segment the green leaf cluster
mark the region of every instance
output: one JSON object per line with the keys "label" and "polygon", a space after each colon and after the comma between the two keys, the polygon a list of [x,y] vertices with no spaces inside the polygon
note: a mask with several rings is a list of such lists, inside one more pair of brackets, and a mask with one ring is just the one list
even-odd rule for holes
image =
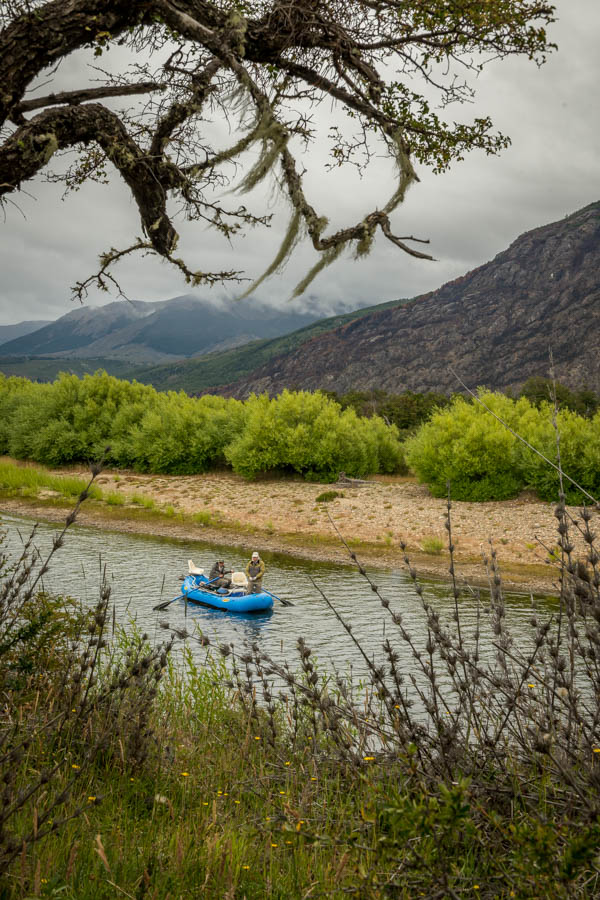
{"label": "green leaf cluster", "polygon": [[359,477],[375,472],[393,472],[403,467],[402,451],[395,426],[387,426],[378,416],[368,420],[360,417],[351,409],[342,410],[339,405],[321,393],[285,391],[273,400],[266,395],[250,397],[246,404],[247,421],[244,430],[226,450],[226,456],[235,471],[248,479],[270,471],[297,473],[309,480],[330,482],[336,480],[340,471]]}
{"label": "green leaf cluster", "polygon": [[[512,433],[479,403],[456,397],[448,408],[438,410],[405,445],[407,460],[421,481],[428,483],[434,496],[445,496],[448,482],[452,499],[472,501],[501,500],[513,497],[526,488],[535,490],[543,500],[556,500],[560,488],[558,472]],[[600,495],[600,413],[589,420],[568,409],[558,409],[554,426],[554,408],[547,401],[535,406],[525,397],[514,400],[501,394],[480,390],[479,397],[486,406],[551,462],[558,466],[559,452],[562,470],[594,496]],[[586,497],[565,479],[564,492],[568,503],[581,503]]]}
{"label": "green leaf cluster", "polygon": [[159,393],[152,386],[120,380],[102,371],[82,377],[62,373],[53,384],[33,384],[25,379],[0,377],[0,452],[52,466],[68,465],[103,458],[108,465],[164,474],[196,474],[227,465],[246,478],[273,471],[294,473],[313,480],[334,481],[341,470],[358,477],[377,472],[390,473],[403,470],[404,460],[397,429],[376,416],[366,420],[351,409],[342,410],[339,404],[322,394],[284,391],[279,397],[253,396],[246,402],[208,395],[195,399],[182,392]]}

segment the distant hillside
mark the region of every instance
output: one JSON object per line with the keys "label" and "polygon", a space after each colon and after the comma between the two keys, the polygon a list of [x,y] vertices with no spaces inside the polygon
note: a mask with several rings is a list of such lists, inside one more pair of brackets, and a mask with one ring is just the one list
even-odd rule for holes
{"label": "distant hillside", "polygon": [[[49,320],[34,320],[32,321],[23,321],[13,325],[0,325],[0,346],[5,343],[38,330],[49,324]],[[0,349],[0,356],[3,354]]]}
{"label": "distant hillside", "polygon": [[526,232],[492,261],[410,303],[372,311],[313,337],[298,348],[285,351],[225,387],[219,385],[218,392],[244,398],[252,392],[276,394],[286,387],[339,391],[380,388],[393,393],[457,390],[458,384],[452,369],[472,388],[482,384],[494,389],[516,388],[532,375],[548,375],[550,347],[553,353],[557,379],[568,386],[600,389],[600,202],[596,202],[560,221]]}
{"label": "distant hillside", "polygon": [[257,339],[271,338],[294,330],[318,319],[318,313],[279,310],[259,303],[251,298],[243,301],[203,300],[191,295],[185,295],[170,300],[153,303],[138,301],[117,301],[98,308],[84,307],[76,308],[59,319],[27,335],[13,339],[4,344],[0,353],[1,357],[53,357],[69,359],[104,358],[124,361],[130,364],[158,363],[166,360],[197,356],[215,349],[238,346]]}
{"label": "distant hillside", "polygon": [[187,360],[131,371],[130,375],[141,382],[153,384],[159,390],[184,390],[190,393],[202,393],[250,373],[276,356],[288,354],[322,334],[378,310],[389,309],[412,301],[395,300],[317,321],[300,329],[276,338],[251,342],[242,347],[222,352],[207,354],[197,359]]}
{"label": "distant hillside", "polygon": [[0,356],[0,372],[7,376],[17,376],[40,382],[53,382],[61,371],[81,377],[87,374],[92,374],[98,370],[103,369],[113,376],[129,380],[132,373],[131,363],[121,360],[99,358],[85,359],[68,359],[48,357],[4,357]]}

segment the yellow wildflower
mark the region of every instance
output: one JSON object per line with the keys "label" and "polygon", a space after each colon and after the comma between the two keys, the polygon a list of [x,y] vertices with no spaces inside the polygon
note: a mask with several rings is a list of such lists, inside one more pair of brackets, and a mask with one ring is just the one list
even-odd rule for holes
{"label": "yellow wildflower", "polygon": [[76,764],[72,764],[71,767],[71,768],[75,770],[79,770],[80,769],[80,765]]}
{"label": "yellow wildflower", "polygon": [[375,757],[371,756],[367,756],[363,758],[365,762],[366,761],[374,761],[375,759]]}
{"label": "yellow wildflower", "polygon": [[189,775],[190,774],[186,771],[182,772],[179,774],[183,777],[188,777]]}

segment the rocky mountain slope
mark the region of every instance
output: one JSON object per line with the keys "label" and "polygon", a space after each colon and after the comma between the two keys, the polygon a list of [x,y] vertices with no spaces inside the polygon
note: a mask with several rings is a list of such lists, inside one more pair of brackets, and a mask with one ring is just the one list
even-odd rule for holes
{"label": "rocky mountain slope", "polygon": [[291,352],[278,355],[247,376],[217,391],[242,398],[254,391],[274,394],[285,388],[345,390],[380,388],[392,392],[437,390],[446,392],[460,389],[452,369],[472,388],[482,384],[497,390],[518,387],[531,375],[548,375],[550,348],[553,354],[557,379],[569,386],[600,389],[600,201],[563,219],[521,235],[492,261],[410,303],[379,310],[317,336]]}
{"label": "rocky mountain slope", "polygon": [[251,299],[240,302],[220,300],[208,301],[189,294],[169,300],[152,303],[139,301],[117,301],[101,307],[80,307],[38,330],[0,345],[0,357],[51,357],[65,359],[88,359],[97,358],[123,360],[129,363],[155,363],[199,355],[212,350],[237,346],[259,338],[271,338],[305,326],[319,318],[317,313],[298,313],[263,305]]}

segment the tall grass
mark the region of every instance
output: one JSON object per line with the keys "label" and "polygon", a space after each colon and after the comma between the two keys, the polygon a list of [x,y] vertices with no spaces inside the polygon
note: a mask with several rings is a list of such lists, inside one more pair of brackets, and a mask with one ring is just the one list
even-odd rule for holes
{"label": "tall grass", "polygon": [[[64,498],[71,500],[79,496],[86,486],[86,480],[71,476],[58,476],[38,467],[18,466],[11,462],[0,460],[0,489],[10,495],[20,495],[28,497],[34,497],[44,490],[52,491]],[[95,485],[91,485],[88,492],[88,496],[93,499],[101,499],[102,491]]]}

